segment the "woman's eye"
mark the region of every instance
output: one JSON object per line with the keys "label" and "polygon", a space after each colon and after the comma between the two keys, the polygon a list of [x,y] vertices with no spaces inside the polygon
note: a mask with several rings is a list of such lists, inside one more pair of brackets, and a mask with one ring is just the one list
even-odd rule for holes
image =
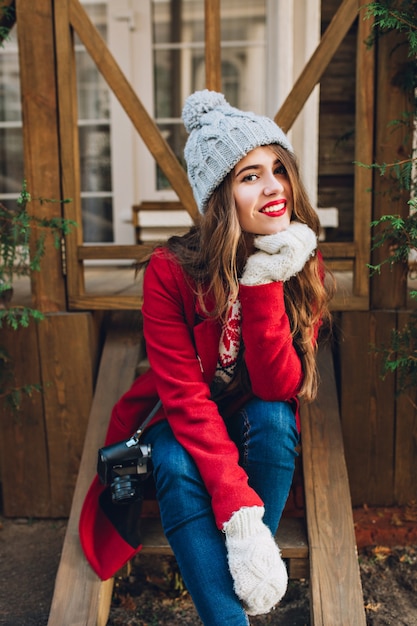
{"label": "woman's eye", "polygon": [[257,175],[254,173],[253,173],[245,176],[244,177],[242,180],[244,182],[251,182],[256,180],[257,179]]}
{"label": "woman's eye", "polygon": [[288,173],[283,165],[278,165],[275,170],[275,174],[280,175],[285,175]]}

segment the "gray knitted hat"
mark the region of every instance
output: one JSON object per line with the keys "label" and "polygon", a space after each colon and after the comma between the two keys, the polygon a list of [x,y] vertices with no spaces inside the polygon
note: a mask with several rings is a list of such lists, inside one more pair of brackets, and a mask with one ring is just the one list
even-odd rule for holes
{"label": "gray knitted hat", "polygon": [[248,112],[244,112],[229,105],[223,94],[205,89],[194,93],[188,97],[183,108],[182,117],[186,129],[189,135],[184,152],[188,175],[200,213],[204,214],[208,200],[212,193],[238,162],[252,150],[263,145],[278,144],[293,153],[293,148],[281,128],[271,119]]}

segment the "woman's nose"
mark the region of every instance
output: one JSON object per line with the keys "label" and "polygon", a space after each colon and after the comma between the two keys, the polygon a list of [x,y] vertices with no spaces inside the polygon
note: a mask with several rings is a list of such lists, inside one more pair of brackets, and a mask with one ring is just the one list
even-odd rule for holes
{"label": "woman's nose", "polygon": [[282,184],[279,179],[277,179],[274,175],[270,175],[272,176],[269,176],[265,183],[264,189],[264,193],[265,195],[269,195],[282,192],[284,188]]}

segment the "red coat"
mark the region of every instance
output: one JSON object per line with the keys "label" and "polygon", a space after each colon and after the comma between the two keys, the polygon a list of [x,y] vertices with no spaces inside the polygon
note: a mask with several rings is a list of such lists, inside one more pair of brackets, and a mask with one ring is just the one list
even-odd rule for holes
{"label": "red coat", "polygon": [[[225,424],[216,404],[210,398],[210,385],[216,369],[221,331],[221,324],[205,315],[199,306],[190,280],[170,253],[163,249],[154,252],[145,274],[143,315],[144,331],[150,370],[135,381],[129,390],[114,406],[106,439],[106,445],[130,437],[160,397],[163,407],[154,419],[168,419],[176,437],[195,460],[207,489],[212,498],[213,511],[219,528],[242,506],[262,505],[261,499],[248,484],[247,475],[238,463],[238,450],[228,435]],[[241,286],[239,294],[242,308],[242,337],[245,348],[245,359],[254,395],[267,401],[295,401],[303,376],[301,363],[292,342],[289,323],[284,304],[283,283],[275,282],[258,286]],[[94,570],[103,578],[110,577],[141,548],[127,532],[123,540],[120,536],[120,525],[106,518],[98,501],[104,490],[96,478],[87,495],[80,520],[80,537],[86,555]]]}

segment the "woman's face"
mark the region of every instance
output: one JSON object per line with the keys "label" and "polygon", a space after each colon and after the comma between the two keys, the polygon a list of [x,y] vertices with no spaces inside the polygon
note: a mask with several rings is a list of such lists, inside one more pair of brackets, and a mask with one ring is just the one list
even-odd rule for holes
{"label": "woman's face", "polygon": [[233,171],[232,188],[240,226],[244,232],[261,235],[273,234],[286,229],[289,225],[293,207],[293,196],[291,186],[285,169],[276,155],[270,147],[266,146],[257,148],[248,153],[235,167]]}

